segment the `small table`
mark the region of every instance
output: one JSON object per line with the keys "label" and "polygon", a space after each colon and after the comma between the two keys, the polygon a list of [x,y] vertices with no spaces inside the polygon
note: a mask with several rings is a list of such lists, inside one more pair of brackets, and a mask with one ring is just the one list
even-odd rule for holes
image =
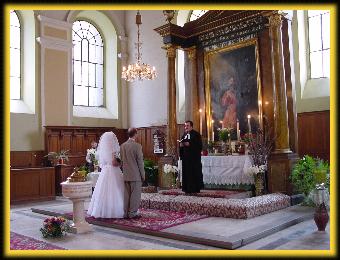
{"label": "small table", "polygon": [[91,181],[92,183],[92,187],[94,188],[98,179],[100,172],[92,172],[88,173],[87,177],[88,181]]}

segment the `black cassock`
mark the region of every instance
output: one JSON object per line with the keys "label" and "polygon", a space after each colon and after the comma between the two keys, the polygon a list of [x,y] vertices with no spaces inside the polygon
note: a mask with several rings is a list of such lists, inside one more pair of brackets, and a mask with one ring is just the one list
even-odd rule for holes
{"label": "black cassock", "polygon": [[196,130],[192,130],[188,133],[184,133],[181,139],[184,140],[181,142],[189,142],[191,145],[180,147],[180,157],[182,161],[182,190],[187,193],[194,193],[199,192],[204,187],[203,180],[202,167],[201,160],[202,140],[200,135]]}

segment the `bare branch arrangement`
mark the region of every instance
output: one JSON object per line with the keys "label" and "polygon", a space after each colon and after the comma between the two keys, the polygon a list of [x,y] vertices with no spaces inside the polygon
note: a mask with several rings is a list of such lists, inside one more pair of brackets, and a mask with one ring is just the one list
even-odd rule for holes
{"label": "bare branch arrangement", "polygon": [[260,128],[259,127],[255,136],[252,135],[251,137],[248,145],[249,153],[252,159],[254,165],[258,166],[263,165],[267,165],[268,159],[272,150],[274,146],[274,142],[275,138],[273,137],[272,136],[271,131],[269,131],[265,134],[264,130]]}

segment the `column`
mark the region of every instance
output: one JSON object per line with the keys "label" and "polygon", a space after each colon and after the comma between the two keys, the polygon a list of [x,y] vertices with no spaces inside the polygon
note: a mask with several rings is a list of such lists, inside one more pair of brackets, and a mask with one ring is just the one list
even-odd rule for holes
{"label": "column", "polygon": [[173,156],[171,157],[176,157],[177,145],[177,130],[176,107],[176,77],[175,66],[176,52],[177,46],[170,44],[163,47],[166,51],[168,67],[167,75],[168,101],[168,123],[167,127],[166,146],[166,155]]}
{"label": "column", "polygon": [[[186,106],[185,108],[186,114],[186,120],[192,120],[194,125],[194,127],[198,132],[199,130],[199,101],[197,81],[197,77],[196,54],[196,47],[194,46],[184,50],[187,52],[188,56],[188,73],[189,71],[188,79],[189,77],[188,84],[187,83],[186,86],[186,98],[188,101],[188,103],[186,99]],[[201,110],[204,111],[204,109]]]}
{"label": "column", "polygon": [[272,76],[273,80],[274,108],[274,126],[276,138],[275,141],[275,149],[274,153],[291,153],[289,142],[288,117],[287,104],[286,87],[284,65],[281,28],[282,24],[282,15],[278,13],[273,13],[269,18],[269,29],[271,45]]}

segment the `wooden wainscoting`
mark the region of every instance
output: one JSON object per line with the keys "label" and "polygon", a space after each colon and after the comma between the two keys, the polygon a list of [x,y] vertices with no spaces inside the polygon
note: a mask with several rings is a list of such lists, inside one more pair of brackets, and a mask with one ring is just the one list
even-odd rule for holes
{"label": "wooden wainscoting", "polygon": [[326,160],[329,162],[330,158],[330,110],[326,111],[308,112],[303,113],[299,113],[297,118],[298,120],[298,153],[300,157],[301,157],[307,154],[316,157]]}
{"label": "wooden wainscoting", "polygon": [[59,165],[55,166],[55,187],[56,195],[61,196],[62,194],[62,187],[60,183],[61,183],[67,180],[68,177],[72,174],[74,167],[70,165]]}
{"label": "wooden wainscoting", "polygon": [[[164,134],[166,138],[167,129],[167,125],[162,125],[164,126],[156,126],[137,128],[138,132],[137,138],[136,141],[142,145],[144,158],[150,159],[156,162],[157,165],[159,159],[163,156],[165,155],[166,147],[165,145],[165,150],[163,154],[155,154],[154,152],[154,148],[153,135],[156,130],[158,130],[164,133]],[[180,137],[184,132],[184,124],[179,124],[177,125],[177,129],[178,137]]]}
{"label": "wooden wainscoting", "polygon": [[71,155],[82,154],[86,154],[86,149],[90,148],[92,140],[98,142],[100,137],[104,132],[111,131],[115,133],[117,137],[120,144],[121,144],[127,140],[127,133],[126,129],[120,129],[109,127],[86,127],[64,126],[46,126],[46,131],[45,135],[46,141],[45,143],[47,152],[57,152],[61,150],[69,150]]}
{"label": "wooden wainscoting", "polygon": [[120,129],[109,127],[87,127],[65,126],[46,126],[45,139],[45,144],[46,154],[49,152],[58,152],[61,150],[69,150],[69,160],[68,164],[78,166],[85,164],[86,151],[91,147],[91,142],[94,141],[99,142],[100,137],[104,132],[111,131],[115,133],[117,137],[120,144],[126,141],[128,138],[126,129]]}
{"label": "wooden wainscoting", "polygon": [[10,154],[10,165],[15,168],[18,167],[42,167],[43,165],[43,160],[44,155],[46,155],[45,151],[11,151]]}
{"label": "wooden wainscoting", "polygon": [[51,200],[55,199],[55,167],[42,167],[40,168],[28,168],[18,169],[11,168],[10,173],[10,202],[13,204],[21,202],[36,201]]}

